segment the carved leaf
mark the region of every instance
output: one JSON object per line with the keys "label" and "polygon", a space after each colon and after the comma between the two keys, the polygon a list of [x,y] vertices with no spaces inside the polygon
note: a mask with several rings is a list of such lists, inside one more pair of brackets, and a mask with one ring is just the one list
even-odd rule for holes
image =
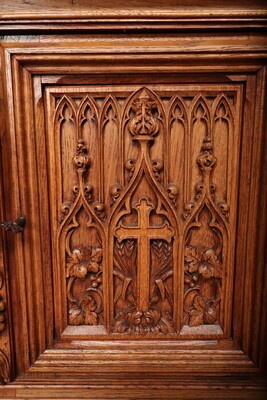
{"label": "carved leaf", "polygon": [[188,262],[188,271],[191,273],[195,272],[198,270],[199,262],[201,259],[201,253],[202,253],[201,249],[197,248],[192,248],[194,247],[187,246],[185,249],[185,260],[187,264]]}
{"label": "carved leaf", "polygon": [[93,325],[97,325],[97,314],[94,312],[89,312],[91,313],[87,313],[85,319],[85,324]]}
{"label": "carved leaf", "polygon": [[84,323],[85,319],[85,314],[82,308],[77,305],[74,305],[69,311],[69,323],[72,325],[79,325]]}
{"label": "carved leaf", "polygon": [[122,300],[125,300],[126,296],[127,289],[131,281],[131,278],[128,278],[126,277],[121,285],[119,285],[116,291],[114,298],[114,303],[116,303],[119,298],[122,297]]}
{"label": "carved leaf", "polygon": [[96,304],[94,298],[89,295],[84,297],[80,304],[85,314],[85,319],[84,323],[86,324],[93,325],[97,325],[97,313],[95,312],[96,308]]}
{"label": "carved leaf", "polygon": [[192,310],[190,313],[189,326],[192,327],[202,325],[204,322],[204,314],[203,310]]}
{"label": "carved leaf", "polygon": [[193,303],[194,308],[197,310],[203,310],[205,308],[206,304],[205,299],[199,295],[195,296]]}
{"label": "carved leaf", "polygon": [[159,279],[155,281],[159,289],[161,296],[162,300],[166,299],[165,298],[165,287],[161,279]]}

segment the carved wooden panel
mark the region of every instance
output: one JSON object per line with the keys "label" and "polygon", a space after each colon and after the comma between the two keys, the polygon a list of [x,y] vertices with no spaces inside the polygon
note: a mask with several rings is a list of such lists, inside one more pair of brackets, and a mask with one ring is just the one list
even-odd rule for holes
{"label": "carved wooden panel", "polygon": [[240,116],[241,93],[239,85],[204,85],[102,86],[46,88],[46,110],[50,172],[53,237],[55,289],[61,292],[61,301],[56,308],[58,334],[97,334],[142,335],[148,337],[167,335],[229,335],[231,316],[231,302],[234,266],[234,243],[237,187],[239,134],[238,127]]}

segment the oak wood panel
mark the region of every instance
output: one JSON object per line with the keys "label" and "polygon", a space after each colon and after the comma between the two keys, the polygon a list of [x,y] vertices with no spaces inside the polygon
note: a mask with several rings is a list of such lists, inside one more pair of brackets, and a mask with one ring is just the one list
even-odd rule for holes
{"label": "oak wood panel", "polygon": [[[263,35],[259,42],[255,35],[252,40],[228,43],[225,35],[211,46],[202,40],[201,47],[181,49],[186,37],[175,40],[154,42],[151,35],[120,40],[118,36],[105,40],[94,37],[94,45],[88,47],[86,36],[80,36],[78,41],[65,35],[66,45],[52,47],[55,37],[37,38],[42,41],[47,40],[47,45],[16,42],[19,38],[11,37],[3,44],[4,90],[8,120],[2,135],[5,147],[3,158],[5,211],[14,219],[23,211],[27,216],[27,230],[20,236],[7,238],[7,259],[10,297],[7,319],[20,322],[12,326],[12,334],[6,336],[12,343],[12,356],[4,349],[11,365],[11,371],[6,380],[15,378],[16,384],[0,391],[5,396],[30,397],[71,397],[75,394],[74,383],[80,382],[80,394],[86,398],[91,396],[123,398],[136,396],[151,397],[151,391],[155,389],[163,399],[182,389],[181,398],[194,398],[195,394],[215,397],[214,386],[224,389],[223,396],[242,397],[256,396],[263,397],[264,382],[256,379],[267,360],[263,350],[266,306],[262,301],[265,291],[262,279],[264,273],[265,203],[264,173],[257,167],[263,165],[265,82]],[[216,204],[223,200],[230,204],[230,210],[223,204],[216,224],[232,224],[229,241],[223,227],[219,236],[229,249],[233,260],[236,240],[236,255],[223,278],[212,278],[222,283],[220,322],[225,339],[216,340],[221,334],[213,330],[215,296],[207,309],[200,297],[190,309],[185,327],[197,329],[197,334],[157,334],[148,338],[143,319],[141,332],[129,332],[127,323],[123,333],[111,333],[114,328],[114,295],[119,287],[117,298],[130,283],[121,287],[121,278],[112,279],[113,234],[116,260],[126,235],[130,243],[126,251],[145,254],[154,266],[159,253],[159,242],[153,238],[160,226],[165,228],[164,235],[170,237],[164,246],[168,254],[175,224],[181,228],[189,217],[187,231],[194,228],[192,238],[176,236],[187,246],[186,268],[191,269],[188,281],[185,288],[195,285],[198,271],[211,274],[213,263],[219,272],[225,255],[211,253],[214,234],[210,226],[210,208],[215,188],[207,182],[209,175],[217,183]],[[75,202],[84,185],[83,201],[97,226],[108,226],[115,205],[120,213],[102,242],[95,233],[91,235],[86,249],[74,254],[85,257],[80,266],[64,249],[66,239],[57,241],[58,228],[68,219],[68,215],[59,213],[63,201]],[[89,305],[89,315],[79,324],[66,327],[68,304],[66,293],[69,279],[63,271],[67,262],[70,275],[74,271],[88,277],[99,279],[98,286],[106,295],[104,313]],[[160,303],[160,310],[171,310],[175,327],[181,327],[183,272],[178,267],[174,282],[166,287],[179,294],[175,311],[166,303]],[[115,145],[108,135],[117,135],[119,165],[113,170],[104,166],[108,158],[98,151]],[[137,270],[136,279],[139,296],[138,305],[142,313],[146,311],[149,279]],[[181,154],[183,146],[197,162],[190,164],[186,155],[179,165],[188,175],[173,174],[174,158]],[[139,117],[149,123],[142,135],[149,136],[151,147],[131,140],[139,132]],[[162,191],[165,210],[164,218],[149,208]],[[136,201],[130,202],[129,215],[123,215],[128,208],[121,207],[131,181]],[[84,240],[88,228],[84,226],[70,241],[73,250]],[[199,139],[191,147],[182,140],[176,142],[176,135],[188,136],[190,131]],[[151,230],[150,252],[139,237]],[[141,176],[139,149],[143,149],[143,174],[150,177],[147,184]],[[210,245],[201,254],[196,251],[200,238]],[[167,290],[158,278],[158,297],[164,297]],[[223,383],[228,374],[255,378],[237,378],[228,384]],[[59,385],[70,384],[69,391],[53,386],[56,378]],[[76,217],[80,226],[86,218],[84,211]],[[198,223],[205,227],[204,234],[196,235]],[[81,386],[88,381],[88,373],[92,387],[89,391]],[[98,150],[94,147],[95,137],[102,136]],[[185,189],[176,192],[175,185],[166,190],[171,182]],[[196,188],[187,176],[202,182]],[[81,281],[75,291],[76,295],[84,291]],[[60,142],[58,138],[60,132],[70,137]],[[203,140],[206,132],[212,133],[212,140]],[[70,198],[76,174],[79,180]],[[138,159],[140,165],[130,162],[123,164],[129,159]],[[172,208],[176,208],[178,217],[171,217]],[[120,135],[121,130],[127,139],[124,145]],[[164,258],[170,271],[169,254]],[[178,266],[183,264],[180,248]],[[170,143],[163,141],[169,131]],[[110,393],[99,386],[109,385]],[[62,179],[59,173],[64,158]],[[241,393],[237,384],[248,390]],[[184,99],[182,94],[188,92],[190,98]],[[127,97],[129,106],[127,111],[124,104]],[[207,251],[211,264],[204,258]],[[199,387],[200,376],[205,388]],[[75,134],[82,142],[72,140]],[[199,327],[188,327],[198,321]],[[75,378],[69,378],[75,369]],[[95,332],[88,336],[89,328]],[[91,206],[98,201],[96,209]],[[109,250],[105,251],[109,239]]]}

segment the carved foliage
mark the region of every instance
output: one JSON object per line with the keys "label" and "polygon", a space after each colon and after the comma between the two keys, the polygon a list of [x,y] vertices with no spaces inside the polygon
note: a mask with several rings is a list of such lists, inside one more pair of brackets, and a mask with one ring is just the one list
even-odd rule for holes
{"label": "carved foliage", "polygon": [[224,248],[227,248],[223,224],[218,215],[214,194],[216,189],[214,184],[211,181],[211,172],[216,163],[216,159],[213,154],[212,149],[211,139],[205,138],[202,145],[200,154],[197,159],[197,163],[202,173],[202,181],[195,184],[195,198],[185,206],[184,219],[192,215],[188,230],[185,252],[184,299],[184,323],[191,327],[206,324],[214,324],[219,322],[219,308],[221,297],[221,282],[223,275],[223,253],[225,254]]}
{"label": "carved foliage", "polygon": [[[112,310],[112,304],[103,304],[102,274],[109,268],[113,268],[113,320],[110,329],[116,333],[139,334],[175,333],[174,319],[175,299],[177,295],[174,291],[174,271],[179,268],[176,264],[178,257],[175,248],[178,244],[185,248],[184,323],[190,326],[219,323],[222,281],[224,277],[227,248],[227,226],[230,208],[227,202],[227,190],[222,187],[229,184],[225,178],[228,166],[220,167],[227,162],[230,152],[230,138],[233,116],[233,109],[226,95],[207,96],[201,93],[184,96],[182,92],[164,95],[162,99],[148,88],[143,88],[128,96],[105,93],[103,97],[87,94],[76,102],[74,98],[64,95],[56,110],[57,123],[61,126],[62,147],[61,157],[68,155],[71,168],[63,165],[63,170],[72,172],[64,182],[62,213],[59,240],[62,262],[65,266],[69,316],[69,323],[74,325],[87,324],[91,325],[106,324],[103,320],[103,309]],[[65,150],[73,141],[66,137],[76,131],[77,150],[73,158]],[[66,181],[74,181],[68,190],[73,193],[72,198],[67,197]],[[227,141],[221,156],[219,148],[225,137]],[[73,170],[77,176],[77,183],[72,178]],[[108,256],[110,261],[108,265],[102,264]],[[212,144],[216,143],[215,155]],[[107,292],[106,300],[112,298]],[[178,235],[178,226],[183,235]],[[108,236],[108,247],[104,240]],[[77,218],[83,212],[83,218]]]}
{"label": "carved foliage", "polygon": [[[169,202],[168,194],[174,200],[176,196],[175,184],[169,188],[169,192],[158,185],[161,180],[160,173],[163,167],[163,162],[159,159],[151,161],[148,144],[158,132],[159,124],[152,112],[157,108],[157,104],[144,89],[139,96],[133,100],[132,109],[136,112],[129,123],[129,130],[139,143],[140,148],[139,157],[133,165],[132,160],[127,160],[131,174],[128,186],[126,186],[123,201],[126,209],[123,213],[119,207],[117,211],[121,216],[114,230],[114,234],[116,238],[114,250],[115,277],[114,282],[115,292],[114,296],[115,316],[113,323],[113,331],[117,333],[146,334],[173,333],[174,329],[172,317],[173,308],[172,291],[173,284],[172,280],[173,258],[172,239],[174,235],[174,231],[166,217],[166,210],[161,214],[161,200],[158,193],[162,193],[166,207]],[[153,202],[145,196],[138,195],[139,185],[154,198]],[[123,223],[122,218],[126,214],[129,219],[136,219],[134,223]],[[153,223],[151,219],[151,213],[154,209],[156,216],[158,223]],[[137,188],[135,193],[132,188]]]}
{"label": "carved foliage", "polygon": [[[120,243],[116,241],[114,252],[115,263],[115,267],[114,271],[116,292],[114,298],[116,314],[114,320],[113,331],[117,333],[146,334],[173,333],[174,329],[172,318],[173,305],[172,278],[173,273],[172,244],[161,240],[151,240],[151,261],[149,291],[149,301],[146,307],[140,306],[138,296],[141,293],[138,290],[138,272],[136,267],[137,261],[137,241],[129,239],[125,239]],[[120,282],[116,286],[116,280]]]}
{"label": "carved foliage", "polygon": [[[82,324],[95,325],[102,323],[103,300],[102,291],[102,248],[95,248],[88,246],[83,248],[74,250],[68,260],[67,267],[66,276],[68,279],[68,289],[67,294],[70,302],[69,311],[69,323],[73,325],[78,325]],[[86,282],[85,294],[78,300],[74,296],[73,289],[78,280],[81,283]]]}

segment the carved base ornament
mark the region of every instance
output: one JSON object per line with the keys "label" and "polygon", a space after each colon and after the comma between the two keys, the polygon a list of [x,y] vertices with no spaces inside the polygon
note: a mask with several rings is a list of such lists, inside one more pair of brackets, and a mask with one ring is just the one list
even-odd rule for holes
{"label": "carved base ornament", "polygon": [[[130,335],[157,335],[178,333],[178,326],[221,325],[220,306],[225,275],[224,267],[227,257],[229,210],[226,196],[217,197],[216,172],[217,159],[213,153],[211,123],[211,112],[203,95],[194,97],[190,106],[177,96],[170,99],[169,112],[156,93],[144,87],[126,99],[123,105],[113,96],[106,98],[101,106],[89,95],[76,106],[74,100],[64,96],[56,110],[57,125],[60,129],[68,123],[70,127],[68,132],[76,126],[77,150],[73,158],[70,173],[76,172],[77,182],[73,181],[72,196],[68,198],[68,190],[64,189],[59,228],[59,253],[66,272],[66,291],[69,325],[103,325],[108,333]],[[180,161],[168,158],[165,152],[169,149],[166,135],[195,133],[195,126],[202,129],[202,143],[188,152],[184,164],[189,172],[193,189],[178,185],[184,172],[175,171]],[[230,120],[230,111],[225,110],[229,102],[224,98],[215,100],[212,109],[214,121]],[[107,149],[113,147],[108,134],[117,140],[118,166],[105,167]],[[183,307],[177,291],[181,283],[176,281],[178,276],[184,278]],[[100,149],[95,148],[90,135],[100,135]],[[224,111],[220,108],[223,100]],[[168,180],[172,173],[173,181]]]}

